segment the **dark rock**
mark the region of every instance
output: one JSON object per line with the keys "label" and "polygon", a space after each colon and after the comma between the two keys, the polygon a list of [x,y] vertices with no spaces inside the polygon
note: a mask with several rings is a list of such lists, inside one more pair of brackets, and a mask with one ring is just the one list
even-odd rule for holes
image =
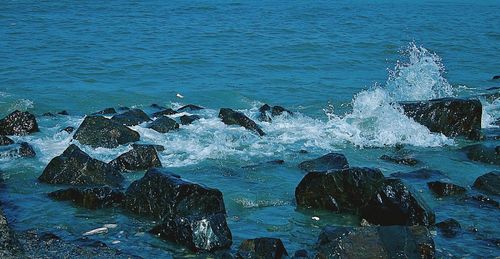
{"label": "dark rock", "polygon": [[281,240],[276,238],[257,238],[255,239],[244,240],[241,244],[238,250],[236,257],[239,258],[259,258],[280,259],[289,256]]}
{"label": "dark rock", "polygon": [[53,184],[88,185],[104,185],[119,186],[124,179],[118,170],[107,164],[98,160],[92,158],[72,143],[60,156],[58,156],[52,159],[44,170],[42,174],[38,179],[42,182]]}
{"label": "dark rock", "polygon": [[28,112],[21,112],[17,110],[0,120],[0,135],[25,135],[39,131],[38,125],[35,116]]}
{"label": "dark rock", "polygon": [[492,194],[496,195],[500,195],[500,172],[495,171],[483,175],[477,178],[474,183],[473,187],[479,190]]}
{"label": "dark rock", "polygon": [[14,233],[14,232],[10,227],[6,217],[5,216],[2,209],[0,207],[0,258],[23,258],[24,256],[22,247]]}
{"label": "dark rock", "polygon": [[344,169],[349,167],[348,161],[344,155],[339,153],[330,153],[318,158],[302,162],[297,166],[302,170],[307,172],[314,171],[323,171],[339,169]]}
{"label": "dark rock", "polygon": [[221,108],[219,114],[219,118],[221,118],[223,123],[227,125],[239,125],[251,131],[256,133],[260,136],[264,136],[265,134],[262,130],[259,125],[258,125],[252,120],[242,113],[233,110],[228,108]]}
{"label": "dark rock", "polygon": [[483,195],[479,194],[481,195],[476,195],[469,197],[466,198],[465,201],[472,201],[477,204],[480,206],[478,207],[482,207],[486,206],[487,207],[500,208],[500,203],[497,201],[489,197],[490,196]]}
{"label": "dark rock", "polygon": [[500,75],[497,75],[493,76],[492,80],[495,80],[500,79]]}
{"label": "dark rock", "polygon": [[47,113],[43,113],[42,116],[49,117],[55,117],[56,115],[50,112],[45,112]]}
{"label": "dark rock", "polygon": [[187,105],[180,107],[182,108],[177,109],[178,112],[191,111],[201,110],[205,108],[196,105],[190,104]]}
{"label": "dark rock", "polygon": [[70,114],[65,110],[62,111],[58,112],[57,114],[61,115],[65,115],[66,116]]}
{"label": "dark rock", "polygon": [[499,146],[494,146],[482,144],[474,144],[476,145],[471,145],[463,148],[462,150],[466,153],[467,157],[471,160],[485,163],[489,164],[500,165],[500,152],[497,147]]}
{"label": "dark rock", "polygon": [[352,228],[346,227],[333,227],[327,226],[322,230],[317,243],[317,248],[318,252],[315,258],[435,258],[435,246],[431,235],[426,227],[420,226],[392,226]]}
{"label": "dark rock", "polygon": [[111,165],[119,170],[123,171],[128,170],[133,171],[142,170],[146,170],[151,168],[160,167],[162,166],[157,153],[155,146],[151,145],[144,145],[134,144],[133,149],[121,155],[109,163]]}
{"label": "dark rock", "polygon": [[491,93],[481,94],[480,96],[486,100],[486,101],[491,103],[495,101],[496,99],[500,98],[500,91],[495,91],[497,92]]}
{"label": "dark rock", "polygon": [[436,223],[436,227],[441,231],[444,236],[449,238],[454,237],[461,231],[461,226],[457,220],[450,218],[438,223]]}
{"label": "dark rock", "polygon": [[383,155],[379,158],[385,161],[391,162],[396,164],[400,164],[404,165],[413,166],[417,165],[420,162],[416,159],[411,157],[399,156],[395,156]]}
{"label": "dark rock", "polygon": [[118,110],[123,111],[131,110],[129,109],[131,108],[124,106],[122,106],[118,108]]}
{"label": "dark rock", "polygon": [[195,121],[201,119],[201,117],[196,115],[184,115],[180,117],[180,121],[182,125],[186,125],[190,124]]}
{"label": "dark rock", "polygon": [[168,108],[161,111],[157,112],[156,112],[152,114],[152,117],[158,117],[156,118],[164,116],[173,115],[177,113],[177,112],[172,109]]}
{"label": "dark rock", "polygon": [[300,182],[295,191],[295,195],[298,206],[319,209],[325,209],[333,211],[350,211],[355,212],[367,205],[370,200],[375,196],[382,186],[385,178],[381,171],[377,169],[363,168],[357,168],[353,168],[323,172],[309,172]]}
{"label": "dark rock", "polygon": [[165,116],[161,116],[161,117],[157,119],[148,125],[148,129],[149,128],[161,133],[166,133],[168,132],[179,128],[179,124],[174,120],[170,118]]}
{"label": "dark rock", "polygon": [[36,152],[34,150],[31,145],[30,145],[26,142],[22,142],[19,147],[19,155],[22,157],[34,157],[36,156]]}
{"label": "dark rock", "polygon": [[293,113],[284,108],[280,106],[274,106],[272,107],[267,104],[265,104],[259,108],[259,120],[262,121],[271,122],[273,117],[282,115],[284,113],[291,115]]}
{"label": "dark rock", "polygon": [[438,170],[424,169],[418,169],[420,170],[412,171],[407,173],[399,172],[391,174],[391,177],[393,177],[405,179],[438,179],[449,178],[444,173]]}
{"label": "dark rock", "polygon": [[139,133],[130,129],[125,126],[108,119],[101,116],[87,116],[76,132],[73,138],[82,144],[91,146],[95,148],[99,147],[110,148],[114,148],[120,145],[132,142],[139,141],[140,137]]}
{"label": "dark rock", "polygon": [[309,152],[307,150],[301,149],[299,152],[299,154],[308,154]]}
{"label": "dark rock", "polygon": [[274,160],[268,161],[264,163],[255,164],[246,166],[242,166],[242,168],[247,169],[256,169],[260,167],[264,167],[270,165],[281,165],[285,163],[285,161],[283,160],[281,160],[277,159],[279,160]]}
{"label": "dark rock", "polygon": [[412,118],[419,123],[427,127],[431,131],[441,133],[449,137],[453,137],[462,136],[468,139],[476,140],[480,138],[482,106],[480,101],[476,99],[469,100],[452,98],[443,98],[427,101],[405,102],[399,103],[408,117]]}
{"label": "dark rock", "polygon": [[120,114],[115,115],[110,119],[120,124],[128,126],[134,126],[144,122],[150,121],[151,120],[148,115],[141,110],[139,109],[132,109]]}
{"label": "dark rock", "polygon": [[6,136],[2,135],[0,135],[0,146],[4,146],[14,144],[14,141]]}
{"label": "dark rock", "polygon": [[27,142],[23,142],[20,144],[14,144],[0,148],[0,157],[26,157],[30,158],[36,156],[36,153],[32,147]]}
{"label": "dark rock", "polygon": [[298,250],[298,252],[297,250],[292,258],[293,259],[306,259],[310,258],[308,252],[305,250]]}
{"label": "dark rock", "polygon": [[160,105],[155,103],[156,104],[151,104],[150,108],[151,107],[152,108],[158,109],[162,110],[167,108],[165,107]]}
{"label": "dark rock", "polygon": [[[161,152],[165,150],[165,147],[161,145],[150,144],[146,144],[149,146],[153,146],[156,150],[157,152]],[[135,144],[135,143],[131,145],[132,147],[133,148],[140,147],[144,145],[145,144]]]}
{"label": "dark rock", "polygon": [[86,188],[87,189],[74,188],[64,189],[49,193],[48,196],[53,199],[61,201],[71,201],[77,205],[80,206],[91,209],[94,209],[110,207],[115,207],[121,205],[125,197],[124,193],[120,191],[111,188],[107,186],[102,187]]}
{"label": "dark rock", "polygon": [[211,251],[230,248],[232,241],[232,235],[227,225],[226,221],[225,214],[220,213],[206,216],[178,217],[167,221],[153,228],[150,232],[157,235],[161,238],[183,245],[194,251]]}
{"label": "dark rock", "polygon": [[448,196],[464,194],[467,190],[463,187],[450,183],[438,181],[434,181],[432,182],[428,182],[427,184],[430,190],[435,194],[439,196]]}
{"label": "dark rock", "polygon": [[500,89],[500,87],[492,87],[485,89],[489,91],[496,90]]}
{"label": "dark rock", "polygon": [[74,127],[70,126],[69,126],[65,128],[61,131],[64,131],[68,133],[69,134],[70,134],[76,129]]}
{"label": "dark rock", "polygon": [[97,112],[93,113],[93,115],[100,115],[115,114],[117,113],[115,109],[113,108],[106,108],[102,110]]}

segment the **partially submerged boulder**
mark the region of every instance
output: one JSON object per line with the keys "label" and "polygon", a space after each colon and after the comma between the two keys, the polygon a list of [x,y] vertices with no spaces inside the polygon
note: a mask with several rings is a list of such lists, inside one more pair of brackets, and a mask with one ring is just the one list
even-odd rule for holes
{"label": "partially submerged boulder", "polygon": [[318,158],[302,162],[297,166],[302,170],[307,172],[316,171],[323,171],[339,169],[344,169],[349,167],[348,161],[344,155],[339,153],[329,153],[325,155]]}
{"label": "partially submerged boulder", "polygon": [[74,127],[70,126],[69,126],[65,128],[60,131],[64,131],[68,133],[69,134],[70,134],[76,129]]}
{"label": "partially submerged boulder", "polygon": [[245,240],[241,243],[236,256],[238,258],[263,258],[276,259],[287,258],[288,254],[281,240],[276,238],[258,238]]}
{"label": "partially submerged boulder", "polygon": [[22,142],[19,146],[19,155],[22,157],[35,157],[36,155],[36,153],[32,146],[28,143],[26,142]]}
{"label": "partially submerged boulder", "polygon": [[180,117],[180,121],[182,125],[188,125],[197,120],[201,119],[201,117],[196,115],[184,115]]}
{"label": "partially submerged boulder", "polygon": [[419,162],[418,160],[412,157],[408,156],[397,156],[383,155],[379,158],[382,160],[390,162],[397,164],[412,166],[414,166],[418,164]]}
{"label": "partially submerged boulder", "polygon": [[495,171],[483,175],[477,178],[474,183],[473,187],[479,190],[492,194],[496,195],[500,195],[500,172],[496,171]]}
{"label": "partially submerged boulder", "polygon": [[108,119],[101,116],[87,116],[73,136],[74,139],[85,145],[89,145],[95,148],[99,147],[108,148],[113,148],[132,142],[139,141],[140,137],[139,133],[136,132],[125,126]]}
{"label": "partially submerged boulder", "polygon": [[115,114],[117,113],[115,109],[111,107],[110,108],[106,108],[100,111],[93,113],[93,115],[108,115]]}
{"label": "partially submerged boulder", "polygon": [[0,135],[0,146],[4,146],[14,144],[14,141],[6,136],[2,135]]}
{"label": "partially submerged boulder", "polygon": [[430,190],[435,194],[442,197],[445,196],[460,195],[465,193],[466,189],[463,187],[456,185],[452,183],[439,181],[431,181],[433,182],[428,182],[427,184]]}
{"label": "partially submerged boulder", "polygon": [[165,116],[161,116],[161,117],[157,119],[148,125],[148,129],[149,128],[161,133],[167,133],[167,132],[175,130],[179,128],[179,124],[174,120],[170,118]]}
{"label": "partially submerged boulder", "polygon": [[482,107],[480,100],[475,99],[443,98],[425,101],[400,102],[399,104],[402,108],[407,116],[413,119],[417,122],[427,127],[432,132],[442,133],[449,137],[454,137],[461,136],[469,139],[476,140],[480,138]]}
{"label": "partially submerged boulder", "polygon": [[156,148],[152,145],[137,144],[133,145],[133,149],[121,155],[109,163],[111,165],[119,170],[123,171],[127,170],[131,171],[144,170],[157,167],[161,167],[162,165],[158,157]]}
{"label": "partially submerged boulder", "polygon": [[203,107],[191,104],[187,104],[189,105],[182,106],[181,108],[177,109],[178,112],[191,111],[201,110],[204,109]]}
{"label": "partially submerged boulder", "polygon": [[444,236],[449,238],[454,237],[461,231],[461,226],[459,223],[459,222],[452,218],[450,218],[438,223],[436,223],[436,226],[441,232]]}
{"label": "partially submerged boulder", "polygon": [[314,258],[435,258],[435,245],[431,235],[427,228],[422,226],[390,226],[353,228],[347,227],[335,227],[327,226],[321,231],[317,244],[318,252]]}
{"label": "partially submerged boulder", "polygon": [[228,108],[221,108],[219,114],[219,118],[221,118],[223,123],[227,125],[238,125],[243,127],[259,135],[260,136],[264,136],[265,134],[263,130],[252,120],[242,113],[233,110]]}
{"label": "partially submerged boulder", "polygon": [[391,177],[394,177],[404,179],[423,179],[421,180],[428,179],[444,179],[448,178],[446,174],[441,171],[437,170],[429,169],[420,169],[418,170],[405,173],[403,172],[399,172],[391,174]]}
{"label": "partially submerged boulder", "polygon": [[26,142],[23,142],[19,144],[13,144],[6,146],[2,146],[0,149],[0,157],[24,157],[31,158],[36,156],[36,153],[31,145]]}
{"label": "partially submerged boulder", "polygon": [[169,115],[173,115],[177,113],[176,111],[170,108],[168,108],[161,111],[157,112],[156,112],[152,114],[152,117],[158,117],[156,118]]}
{"label": "partially submerged boulder", "polygon": [[36,119],[34,115],[28,112],[23,112],[16,110],[8,115],[4,118],[0,120],[0,135],[25,135],[37,132],[39,131],[38,125]]}
{"label": "partially submerged boulder", "polygon": [[48,196],[53,199],[61,201],[71,201],[77,205],[80,206],[91,209],[95,209],[120,206],[123,201],[125,197],[124,193],[118,190],[111,188],[108,186],[102,186],[104,187],[84,188],[73,188],[63,189],[49,193]]}
{"label": "partially submerged boulder", "polygon": [[293,113],[281,106],[271,106],[267,104],[265,104],[259,108],[259,120],[261,121],[270,122],[272,121],[272,117],[279,116],[283,114],[293,115],[291,114]]}
{"label": "partially submerged boulder", "polygon": [[91,157],[77,147],[76,145],[72,144],[59,156],[56,157],[51,160],[44,170],[42,174],[38,179],[42,182],[52,184],[86,185],[102,185],[119,186],[124,179],[120,172],[114,168],[112,166]]}
{"label": "partially submerged boulder", "polygon": [[128,126],[134,126],[151,120],[147,114],[143,111],[139,109],[131,109],[119,114],[115,115],[110,119],[120,124]]}
{"label": "partially submerged boulder", "polygon": [[475,144],[473,145],[467,146],[462,149],[470,160],[481,162],[489,164],[500,165],[500,146],[481,144]]}

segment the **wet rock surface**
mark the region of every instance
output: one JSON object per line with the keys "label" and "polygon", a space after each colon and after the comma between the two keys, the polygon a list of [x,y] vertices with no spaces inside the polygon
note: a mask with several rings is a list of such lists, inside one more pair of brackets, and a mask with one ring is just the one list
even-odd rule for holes
{"label": "wet rock surface", "polygon": [[445,237],[451,238],[457,236],[457,235],[461,230],[461,226],[457,220],[450,218],[438,223],[436,223],[436,226]]}
{"label": "wet rock surface", "polygon": [[480,101],[476,99],[443,98],[426,101],[406,102],[400,102],[399,104],[402,108],[407,116],[413,119],[419,123],[427,127],[430,131],[444,134],[449,137],[454,137],[461,136],[468,139],[478,140],[480,137],[482,110],[482,106]]}
{"label": "wet rock surface", "polygon": [[28,112],[23,112],[16,110],[8,115],[4,118],[0,120],[0,135],[25,135],[37,132],[39,132],[38,124],[34,115]]}
{"label": "wet rock surface", "polygon": [[14,141],[6,136],[2,135],[0,135],[0,146],[4,146],[14,144]]}
{"label": "wet rock surface", "polygon": [[417,165],[419,162],[418,160],[409,156],[397,156],[383,155],[379,158],[382,160],[393,163],[398,164],[404,165],[413,166]]}
{"label": "wet rock surface", "polygon": [[6,146],[2,146],[0,149],[0,157],[13,157],[13,158],[17,157],[32,158],[36,156],[36,153],[31,145],[26,142],[23,142],[19,144],[13,144]]}
{"label": "wet rock surface", "polygon": [[281,240],[276,238],[258,238],[245,240],[240,244],[236,257],[237,258],[265,258],[274,259],[287,258],[288,254]]}
{"label": "wet rock surface", "polygon": [[151,120],[147,114],[141,110],[139,109],[131,109],[119,114],[115,115],[110,119],[120,124],[128,126],[134,126]]}
{"label": "wet rock surface", "polygon": [[496,171],[495,171],[483,175],[477,178],[474,183],[473,186],[474,188],[484,192],[496,195],[500,195],[500,172]]}
{"label": "wet rock surface", "polygon": [[119,170],[123,171],[127,170],[131,171],[144,170],[157,167],[161,167],[162,165],[158,156],[155,146],[151,145],[134,144],[133,149],[121,155],[109,163],[110,165]]}
{"label": "wet rock surface", "polygon": [[197,120],[201,119],[201,117],[196,115],[184,115],[180,117],[180,121],[182,125],[188,125]]}
{"label": "wet rock surface", "polygon": [[104,109],[99,111],[92,114],[93,115],[108,115],[115,114],[117,113],[115,109],[113,108],[106,108]]}
{"label": "wet rock surface", "polygon": [[174,110],[170,108],[168,108],[161,111],[157,112],[156,112],[152,114],[152,117],[154,117],[158,118],[164,116],[177,114],[178,113]]}
{"label": "wet rock surface", "polygon": [[419,170],[408,172],[409,173],[399,172],[391,174],[391,177],[394,177],[404,179],[420,179],[424,180],[429,179],[444,179],[448,178],[446,174],[441,171],[437,170],[427,169],[419,169]]}
{"label": "wet rock surface", "polygon": [[316,171],[323,171],[339,169],[344,169],[350,167],[346,157],[342,154],[338,153],[329,153],[325,155],[318,158],[302,162],[297,166],[302,170],[307,172]]}
{"label": "wet rock surface", "polygon": [[0,206],[0,258],[20,258],[24,256],[24,252],[14,232],[9,225],[8,221],[3,212],[2,208]]}
{"label": "wet rock surface", "polygon": [[48,196],[53,199],[61,201],[70,201],[79,206],[91,209],[95,209],[111,207],[116,207],[120,206],[123,201],[125,197],[124,193],[120,191],[107,186],[102,187],[86,188],[71,188],[59,190],[49,193]]}
{"label": "wet rock surface", "polygon": [[22,142],[19,147],[19,155],[22,157],[35,157],[36,155],[36,153],[31,145],[26,142]]}
{"label": "wet rock surface", "polygon": [[471,145],[463,148],[462,150],[466,153],[467,157],[471,160],[489,164],[500,165],[500,149],[499,147],[495,145],[479,144],[474,144],[476,145]]}
{"label": "wet rock surface", "polygon": [[228,108],[221,108],[219,114],[219,118],[221,118],[222,122],[227,125],[238,125],[243,127],[259,135],[260,136],[264,136],[265,134],[263,130],[252,120],[242,113],[233,110]]}
{"label": "wet rock surface", "polygon": [[432,192],[438,196],[444,197],[445,196],[460,195],[466,193],[467,190],[463,187],[447,182],[438,181],[434,181],[432,182],[428,182],[427,184],[429,188]]}
{"label": "wet rock surface", "polygon": [[75,128],[70,126],[69,126],[65,128],[61,131],[64,131],[68,133],[68,134],[72,134],[70,133],[74,132]]}
{"label": "wet rock surface", "polygon": [[279,116],[283,114],[293,115],[291,114],[293,113],[281,106],[271,106],[267,104],[265,104],[259,108],[259,120],[261,121],[270,122],[272,121],[272,117]]}
{"label": "wet rock surface", "polygon": [[346,227],[335,227],[327,226],[322,230],[317,243],[317,247],[318,251],[315,258],[435,258],[435,246],[431,235],[426,227],[420,226],[393,226],[371,227],[352,228]]}
{"label": "wet rock surface", "polygon": [[77,147],[76,145],[72,144],[59,156],[52,159],[46,167],[38,179],[42,182],[46,183],[55,184],[84,185],[102,185],[119,186],[124,179],[118,170],[107,164],[91,157]]}
{"label": "wet rock surface", "polygon": [[166,133],[170,131],[175,130],[179,128],[179,124],[174,120],[170,118],[165,116],[162,116],[157,119],[148,125],[148,129],[149,128],[161,133]]}
{"label": "wet rock surface", "polygon": [[125,126],[100,116],[87,116],[73,136],[74,139],[77,140],[82,144],[91,146],[95,148],[99,147],[108,148],[113,148],[132,142],[139,141],[140,137],[139,133],[136,132]]}
{"label": "wet rock surface", "polygon": [[181,108],[177,109],[178,112],[193,111],[195,111],[204,109],[203,107],[191,104],[187,104],[189,105],[182,106]]}

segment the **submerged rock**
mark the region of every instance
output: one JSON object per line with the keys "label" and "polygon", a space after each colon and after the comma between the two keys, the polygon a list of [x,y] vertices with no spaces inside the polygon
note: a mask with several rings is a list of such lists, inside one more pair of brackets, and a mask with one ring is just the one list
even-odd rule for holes
{"label": "submerged rock", "polygon": [[162,110],[167,108],[158,104],[155,103],[150,105],[151,108],[159,109]]}
{"label": "submerged rock", "polygon": [[28,112],[23,112],[16,110],[4,118],[0,120],[0,135],[25,135],[37,132],[39,132],[38,124],[34,115]]}
{"label": "submerged rock", "polygon": [[196,115],[184,115],[180,117],[180,121],[182,125],[188,125],[197,120],[201,119],[201,117]]}
{"label": "submerged rock", "polygon": [[26,142],[22,142],[19,147],[19,155],[22,157],[35,157],[36,155],[36,153],[31,145]]}
{"label": "submerged rock", "polygon": [[492,198],[488,196],[480,194],[478,195],[476,195],[468,197],[465,198],[464,201],[469,201],[473,202],[479,206],[480,207],[487,207],[500,208],[500,203]]}
{"label": "submerged rock", "polygon": [[431,235],[427,228],[422,226],[392,226],[352,228],[346,227],[335,227],[327,226],[321,231],[317,244],[317,248],[318,252],[315,258],[435,258],[435,246]]}
{"label": "submerged rock", "polygon": [[69,134],[70,134],[76,129],[73,127],[69,126],[65,128],[60,131],[64,131],[68,133]]}
{"label": "submerged rock", "polygon": [[83,189],[79,188],[74,188],[64,189],[49,193],[48,196],[53,199],[61,201],[71,201],[77,205],[80,206],[91,209],[94,209],[120,206],[125,197],[124,193],[115,189],[113,189],[107,186],[102,187],[87,188]]}
{"label": "submerged rock", "polygon": [[228,108],[221,108],[219,114],[219,118],[221,118],[223,123],[227,125],[239,125],[253,132],[258,134],[260,136],[264,136],[265,134],[263,130],[252,120],[242,113],[233,110]]}
{"label": "submerged rock", "polygon": [[494,146],[482,144],[474,144],[476,145],[471,145],[463,148],[462,150],[466,153],[467,157],[471,160],[485,163],[489,164],[500,165],[500,150],[499,146]]}
{"label": "submerged rock", "polygon": [[427,184],[430,190],[435,194],[439,196],[448,196],[464,194],[467,190],[465,188],[451,183],[438,181],[434,181],[432,182],[428,182]]}
{"label": "submerged rock", "polygon": [[272,117],[279,116],[285,113],[291,115],[293,113],[283,107],[279,106],[272,106],[272,107],[267,104],[265,104],[259,108],[259,120],[261,121],[270,122],[272,121]]}
{"label": "submerged rock", "polygon": [[156,112],[152,114],[152,117],[158,117],[156,118],[168,115],[173,115],[177,113],[177,112],[172,109],[168,108],[161,111],[157,112]]}
{"label": "submerged rock", "polygon": [[395,156],[383,155],[379,158],[382,160],[390,162],[397,164],[407,165],[410,166],[414,166],[418,164],[420,162],[416,159],[411,157],[405,156]]}
{"label": "submerged rock", "polygon": [[477,178],[474,183],[473,187],[479,190],[492,194],[496,195],[500,195],[500,172],[496,171],[495,171],[483,175]]}
{"label": "submerged rock", "polygon": [[99,147],[108,148],[114,148],[127,143],[139,141],[140,137],[139,133],[130,129],[125,126],[108,119],[101,116],[87,116],[82,123],[74,135],[73,138],[82,144],[91,146],[95,148]]}
{"label": "submerged rock", "polygon": [[143,145],[137,144],[133,145],[133,149],[121,155],[115,159],[110,162],[109,164],[121,171],[127,170],[134,171],[141,170],[145,170],[156,167],[160,167],[162,166],[156,150],[155,146],[151,145]]}
{"label": "submerged rock", "polygon": [[14,141],[6,136],[2,135],[0,135],[0,146],[4,146],[14,144]]}
{"label": "submerged rock", "polygon": [[461,226],[457,220],[450,218],[438,223],[436,223],[436,227],[441,231],[444,236],[449,238],[454,237],[461,231]]}
{"label": "submerged rock", "polygon": [[255,239],[244,240],[241,244],[238,250],[236,257],[239,258],[259,258],[280,259],[289,256],[281,240],[276,238],[257,238]]}
{"label": "submerged rock", "polygon": [[441,172],[443,171],[428,169],[418,169],[420,170],[412,171],[407,173],[399,172],[391,174],[391,177],[393,177],[405,179],[444,179],[448,178],[445,173]]}
{"label": "submerged rock", "polygon": [[131,109],[127,111],[124,111],[126,112],[119,114],[115,115],[110,119],[120,124],[128,126],[134,126],[151,120],[148,115],[141,110],[139,109]]}
{"label": "submerged rock", "polygon": [[117,113],[115,109],[113,108],[106,108],[102,110],[94,113],[91,115],[108,115],[115,114]]}
{"label": "submerged rock", "polygon": [[492,80],[496,80],[500,79],[500,75],[497,75],[493,76]]}
{"label": "submerged rock", "polygon": [[38,179],[42,182],[52,184],[88,185],[104,185],[119,186],[124,179],[118,170],[103,162],[92,158],[73,144],[72,144],[59,156],[52,159],[44,170],[42,174]]}
{"label": "submerged rock", "polygon": [[179,128],[179,124],[174,120],[170,118],[165,116],[161,116],[161,117],[157,119],[148,125],[148,129],[149,128],[161,133],[166,133],[168,132]]}
{"label": "submerged rock", "polygon": [[426,101],[404,102],[399,103],[408,117],[412,118],[419,123],[427,127],[432,132],[442,133],[449,137],[453,137],[462,136],[468,139],[476,140],[480,138],[482,110],[482,106],[480,101],[476,99],[469,100],[453,98],[443,98]]}
{"label": "submerged rock", "polygon": [[23,142],[19,144],[14,144],[2,147],[0,150],[0,157],[24,157],[31,158],[36,156],[36,153],[31,145],[26,142]]}
{"label": "submerged rock", "polygon": [[204,109],[203,107],[191,104],[187,104],[189,105],[182,106],[181,108],[177,109],[178,112],[191,111],[201,110]]}
{"label": "submerged rock", "polygon": [[323,171],[339,169],[344,169],[349,167],[348,161],[344,155],[339,153],[330,153],[318,158],[301,162],[298,166],[301,170],[309,172],[312,171]]}
{"label": "submerged rock", "polygon": [[56,114],[67,116],[70,114],[65,110],[61,111]]}
{"label": "submerged rock", "polygon": [[7,258],[5,259],[14,258],[20,258],[25,257],[24,252],[21,245],[15,235],[13,230],[10,227],[6,217],[3,212],[2,208],[0,208],[0,258]]}
{"label": "submerged rock", "polygon": [[165,147],[161,145],[151,144],[135,144],[135,143],[131,145],[132,147],[133,148],[140,147],[144,145],[151,146],[155,148],[157,152],[161,152],[165,150]]}

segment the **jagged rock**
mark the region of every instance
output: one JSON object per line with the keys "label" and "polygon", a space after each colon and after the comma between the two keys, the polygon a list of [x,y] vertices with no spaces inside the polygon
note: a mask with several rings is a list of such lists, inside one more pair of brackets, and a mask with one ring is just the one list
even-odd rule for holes
{"label": "jagged rock", "polygon": [[148,125],[148,129],[149,128],[161,133],[166,133],[168,132],[179,128],[179,124],[174,120],[170,118],[165,116],[161,116],[161,117],[157,119]]}
{"label": "jagged rock", "polygon": [[180,121],[182,125],[188,125],[197,120],[201,119],[201,117],[196,115],[184,115],[180,117]]}
{"label": "jagged rock", "polygon": [[284,108],[280,106],[274,106],[272,107],[267,104],[265,104],[259,108],[259,120],[262,121],[271,122],[273,117],[282,115],[284,113],[291,115],[293,113]]}
{"label": "jagged rock", "polygon": [[497,75],[493,76],[492,80],[495,80],[500,79],[500,75]]}
{"label": "jagged rock", "polygon": [[[161,145],[149,144],[147,144],[149,146],[153,146],[156,150],[157,152],[161,152],[165,150],[165,147]],[[133,149],[134,148],[139,147],[145,145],[145,144],[135,144],[135,143],[131,145]]]}
{"label": "jagged rock", "polygon": [[355,212],[367,205],[368,203],[382,187],[385,178],[381,171],[377,169],[363,168],[354,167],[347,169],[330,171],[326,172],[309,172],[300,182],[295,191],[295,195],[298,206],[319,209],[325,209],[333,211],[350,211]]}
{"label": "jagged rock", "polygon": [[391,162],[396,164],[400,164],[404,165],[413,166],[417,165],[419,162],[417,159],[411,157],[403,156],[395,156],[383,155],[379,158],[385,161]]}
{"label": "jagged rock", "polygon": [[178,112],[191,111],[201,110],[204,109],[203,107],[191,104],[187,104],[189,105],[182,106],[181,108],[177,109]]}
{"label": "jagged rock", "polygon": [[115,115],[110,119],[120,124],[128,126],[134,126],[144,122],[150,121],[151,120],[148,115],[141,110],[139,109],[132,109],[120,114]]}
{"label": "jagged rock", "polygon": [[474,145],[467,146],[462,149],[466,154],[467,156],[470,160],[491,164],[500,165],[500,150],[499,146],[494,146],[482,144],[476,144]]}
{"label": "jagged rock", "polygon": [[110,148],[114,148],[120,145],[132,142],[139,141],[140,137],[139,133],[130,129],[125,126],[108,119],[101,116],[87,116],[82,123],[74,135],[73,138],[82,144],[91,146],[95,148],[99,147]]}
{"label": "jagged rock", "polygon": [[91,209],[94,209],[110,207],[115,207],[121,205],[125,197],[124,193],[115,189],[113,189],[107,186],[102,187],[86,188],[85,189],[77,188],[72,188],[64,189],[52,192],[48,194],[50,198],[61,201],[71,201],[77,205],[80,206]]}
{"label": "jagged rock", "polygon": [[244,240],[241,244],[238,250],[236,257],[239,258],[259,258],[280,259],[289,256],[281,240],[276,238],[257,238],[255,239]]}
{"label": "jagged rock", "polygon": [[391,174],[391,177],[393,177],[405,179],[444,179],[448,178],[445,173],[441,172],[443,171],[428,169],[418,169],[420,170],[412,171],[407,173],[399,172]]}
{"label": "jagged rock", "polygon": [[153,228],[150,232],[164,239],[187,246],[190,249],[194,251],[211,251],[230,248],[232,241],[232,235],[226,223],[225,214],[220,213],[206,216],[178,217],[167,221]]}
{"label": "jagged rock", "polygon": [[157,112],[156,112],[152,114],[152,117],[158,117],[156,118],[169,115],[173,115],[177,113],[177,112],[172,109],[168,108],[161,111]]}
{"label": "jagged rock", "polygon": [[0,146],[4,146],[14,144],[14,141],[6,136],[2,135],[0,135]]}
{"label": "jagged rock", "polygon": [[22,142],[19,147],[19,155],[22,157],[34,157],[36,156],[36,152],[34,151],[33,147],[26,142]]}
{"label": "jagged rock", "polygon": [[70,126],[69,126],[65,128],[60,131],[64,131],[68,133],[69,134],[70,134],[76,129],[74,127]]}
{"label": "jagged rock", "polygon": [[349,167],[348,161],[344,155],[339,153],[329,153],[325,155],[316,159],[308,160],[300,163],[298,166],[301,170],[308,172],[313,171],[323,171],[339,169],[344,169]]}
{"label": "jagged rock", "polygon": [[88,185],[104,185],[119,186],[125,178],[118,171],[108,164],[92,158],[73,144],[72,144],[59,156],[52,159],[44,170],[42,174],[38,179],[42,182],[52,184]]}
{"label": "jagged rock", "polygon": [[370,227],[351,228],[347,227],[335,227],[327,226],[321,231],[317,244],[317,253],[315,258],[435,258],[435,246],[431,235],[427,228],[422,226],[392,226]]}
{"label": "jagged rock", "polygon": [[465,188],[451,183],[438,181],[434,181],[432,182],[428,182],[427,184],[430,190],[435,194],[439,196],[448,196],[464,194],[467,190]]}
{"label": "jagged rock", "polygon": [[30,158],[36,156],[36,153],[32,147],[27,142],[23,142],[19,144],[14,144],[0,148],[0,157],[26,157]]}
{"label": "jagged rock", "polygon": [[35,132],[39,132],[38,124],[34,115],[28,112],[23,112],[16,110],[4,118],[0,120],[0,135],[23,135],[30,134]]}
{"label": "jagged rock", "polygon": [[472,186],[477,189],[491,194],[500,195],[500,172],[495,171],[483,175],[477,178]]}
{"label": "jagged rock", "polygon": [[160,167],[162,166],[157,153],[155,146],[151,145],[144,145],[134,144],[133,149],[121,155],[109,163],[111,165],[121,171],[127,170],[134,171],[141,170],[145,170],[156,167]]}
{"label": "jagged rock", "polygon": [[460,232],[461,228],[461,226],[457,220],[450,218],[438,223],[436,223],[436,227],[441,231],[444,236],[449,238],[454,237]]}
{"label": "jagged rock", "polygon": [[453,98],[444,98],[426,101],[404,102],[399,103],[406,115],[421,124],[427,127],[430,131],[444,134],[449,137],[453,137],[462,136],[468,139],[477,140],[480,136],[481,125],[482,107],[481,102],[475,98],[470,100]]}
{"label": "jagged rock", "polygon": [[221,118],[223,123],[227,125],[238,125],[243,127],[253,132],[258,134],[260,136],[264,136],[265,134],[259,125],[258,125],[252,120],[242,113],[233,110],[228,108],[221,108],[219,114],[219,118]]}
{"label": "jagged rock", "polygon": [[4,258],[8,259],[13,258],[22,258],[25,256],[22,247],[19,242],[14,233],[10,227],[6,217],[3,212],[2,208],[0,208],[0,258]]}
{"label": "jagged rock", "polygon": [[70,114],[65,110],[61,111],[56,114],[67,116]]}
{"label": "jagged rock", "polygon": [[100,111],[93,113],[93,115],[106,115],[115,114],[117,113],[115,109],[110,107],[111,108],[106,108]]}

